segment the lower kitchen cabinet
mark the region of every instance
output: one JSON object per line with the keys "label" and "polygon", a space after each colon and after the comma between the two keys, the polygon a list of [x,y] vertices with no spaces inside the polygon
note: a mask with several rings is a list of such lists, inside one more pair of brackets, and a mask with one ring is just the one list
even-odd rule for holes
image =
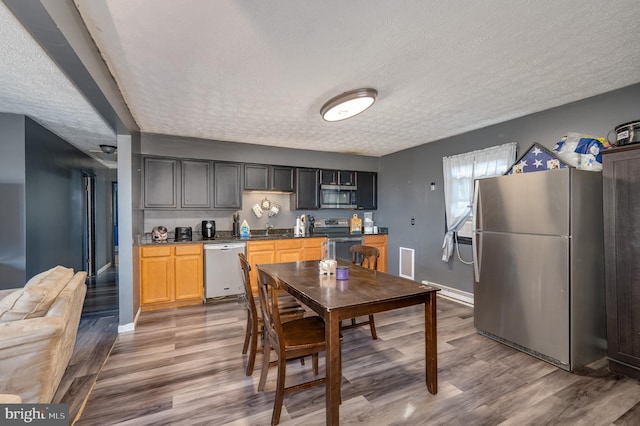
{"label": "lower kitchen cabinet", "polygon": [[304,250],[302,260],[320,260],[322,257],[322,244],[327,238],[322,237],[320,238],[308,238],[304,239]]}
{"label": "lower kitchen cabinet", "polygon": [[202,303],[203,295],[203,257],[201,244],[169,244],[160,246],[140,246],[140,298],[142,311],[197,304]]}
{"label": "lower kitchen cabinet", "polygon": [[188,245],[175,245],[175,300],[177,301],[194,299],[199,300],[203,300],[203,248],[201,244]]}
{"label": "lower kitchen cabinet", "polygon": [[247,260],[251,267],[251,273],[250,271],[252,289],[256,297],[258,294],[256,264],[268,264],[276,262],[276,240],[269,240],[267,241],[247,241],[246,252]]}
{"label": "lower kitchen cabinet", "polygon": [[323,237],[316,238],[296,238],[275,240],[259,241],[248,241],[246,249],[247,260],[251,266],[251,277],[252,287],[256,296],[257,294],[257,279],[256,264],[263,264],[289,262],[308,260],[321,260],[321,247],[322,243],[327,238]]}
{"label": "lower kitchen cabinet", "polygon": [[614,372],[640,379],[640,302],[640,243],[640,162],[640,145],[630,145],[603,151],[603,194],[604,216],[605,268],[606,308],[609,369]]}
{"label": "lower kitchen cabinet", "polygon": [[378,261],[378,271],[383,272],[387,272],[387,235],[364,235],[364,245],[371,246],[378,248],[380,255]]}
{"label": "lower kitchen cabinet", "polygon": [[288,239],[286,240],[281,240],[276,242],[276,263],[293,262],[302,260],[304,253],[304,239]]}
{"label": "lower kitchen cabinet", "polygon": [[174,274],[173,270],[172,247],[168,246],[148,247],[142,247],[140,250],[140,270],[141,278],[140,282],[141,292],[141,304],[144,305],[169,302],[173,300]]}

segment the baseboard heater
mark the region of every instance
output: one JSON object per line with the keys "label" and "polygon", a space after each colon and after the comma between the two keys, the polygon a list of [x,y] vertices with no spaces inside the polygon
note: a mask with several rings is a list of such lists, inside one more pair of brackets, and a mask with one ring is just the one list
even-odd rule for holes
{"label": "baseboard heater", "polygon": [[470,306],[474,305],[474,294],[443,285],[425,280],[421,283],[425,284],[440,288],[441,290],[439,293],[439,295],[452,299],[456,301]]}

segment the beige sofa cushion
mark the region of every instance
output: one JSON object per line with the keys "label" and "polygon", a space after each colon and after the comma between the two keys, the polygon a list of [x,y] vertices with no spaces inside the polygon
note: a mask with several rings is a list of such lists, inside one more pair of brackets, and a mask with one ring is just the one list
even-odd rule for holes
{"label": "beige sofa cushion", "polygon": [[57,266],[49,270],[34,276],[23,289],[20,289],[9,294],[0,301],[0,323],[44,316],[47,312],[55,299],[69,280],[73,277],[74,273],[73,269]]}

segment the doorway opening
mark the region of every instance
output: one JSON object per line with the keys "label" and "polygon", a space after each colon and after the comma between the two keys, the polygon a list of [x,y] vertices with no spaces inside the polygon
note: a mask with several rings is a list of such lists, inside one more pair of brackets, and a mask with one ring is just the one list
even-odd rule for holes
{"label": "doorway opening", "polygon": [[95,252],[95,175],[86,171],[82,171],[82,176],[84,193],[83,200],[83,266],[89,277],[96,275]]}
{"label": "doorway opening", "polygon": [[118,182],[112,182],[112,218],[113,230],[112,228],[113,236],[113,261],[114,265],[118,265],[118,245],[119,247],[118,238]]}

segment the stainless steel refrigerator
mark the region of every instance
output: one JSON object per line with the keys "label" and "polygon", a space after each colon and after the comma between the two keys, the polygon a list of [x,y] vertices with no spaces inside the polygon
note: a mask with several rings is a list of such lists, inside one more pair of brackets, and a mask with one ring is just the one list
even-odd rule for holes
{"label": "stainless steel refrigerator", "polygon": [[601,173],[566,168],[553,170],[503,176],[477,180],[474,200],[474,303],[475,326],[480,333],[570,371],[603,357],[606,351],[605,293],[604,284],[602,182]]}

